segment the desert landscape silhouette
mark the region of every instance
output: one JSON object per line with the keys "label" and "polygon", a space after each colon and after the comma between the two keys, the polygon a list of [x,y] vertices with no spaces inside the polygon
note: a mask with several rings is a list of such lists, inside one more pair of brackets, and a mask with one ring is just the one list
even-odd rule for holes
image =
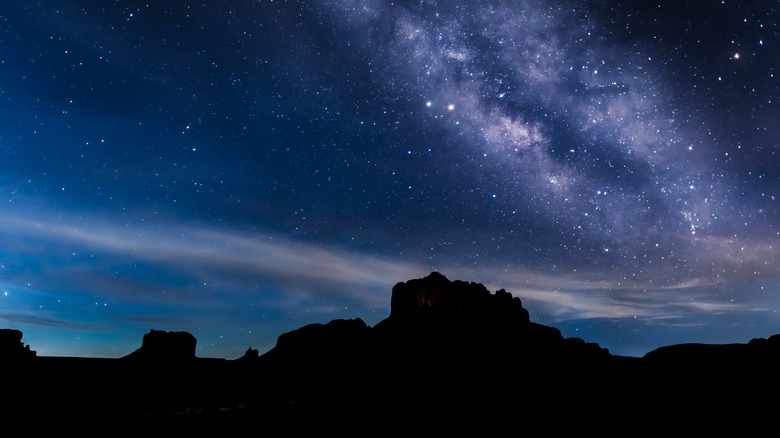
{"label": "desert landscape silhouette", "polygon": [[532,323],[520,299],[503,290],[492,293],[481,284],[450,280],[436,271],[426,277],[399,283],[393,288],[390,316],[371,328],[359,318],[308,325],[280,336],[275,347],[262,355],[252,347],[239,359],[196,358],[196,340],[190,333],[152,330],[143,337],[141,348],[120,358],[42,357],[22,341],[22,331],[0,329],[0,353],[4,382],[1,412],[4,423],[60,429],[108,423],[122,431],[137,427],[164,428],[191,432],[251,430],[294,434],[333,430],[373,433],[408,430],[461,431],[470,426],[486,432],[514,426],[515,430],[545,430],[558,433],[591,430],[632,432],[658,430],[701,431],[737,427],[743,431],[771,421],[780,359],[780,335],[754,339],[748,343],[722,345],[682,344],[659,348],[640,358],[613,355],[599,345],[577,338],[564,338],[557,328]]}

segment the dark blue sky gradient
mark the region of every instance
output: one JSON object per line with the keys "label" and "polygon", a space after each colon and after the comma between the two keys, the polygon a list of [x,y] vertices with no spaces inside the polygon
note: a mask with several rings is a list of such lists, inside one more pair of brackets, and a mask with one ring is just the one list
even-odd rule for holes
{"label": "dark blue sky gradient", "polygon": [[20,329],[38,355],[121,356],[135,350],[149,329],[186,330],[197,336],[199,356],[236,358],[250,346],[266,352],[278,335],[308,323],[359,317],[372,326],[388,315],[392,285],[438,270],[451,279],[482,282],[492,290],[503,288],[522,299],[534,320],[606,347],[616,354],[641,355],[658,346],[681,342],[743,342],[777,333],[780,174],[778,112],[779,14],[774,2],[692,1],[318,1],[81,2],[46,0],[0,5],[0,326]]}

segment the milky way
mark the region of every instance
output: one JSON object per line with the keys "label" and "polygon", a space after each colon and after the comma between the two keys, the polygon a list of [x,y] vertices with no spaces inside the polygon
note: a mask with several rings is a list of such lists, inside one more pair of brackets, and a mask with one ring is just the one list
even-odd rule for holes
{"label": "milky way", "polygon": [[131,352],[149,329],[188,330],[198,338],[198,355],[237,358],[248,346],[268,350],[279,334],[312,322],[359,317],[373,325],[388,315],[392,285],[436,270],[451,278],[484,283],[493,290],[503,288],[520,297],[534,319],[622,354],[641,355],[658,346],[679,342],[742,342],[780,332],[775,312],[778,299],[778,132],[776,63],[780,60],[777,7],[770,2],[687,1],[497,1],[473,2],[324,0],[268,2],[43,2],[0,6],[0,159],[3,208],[0,220],[0,322],[25,332],[25,341],[44,355],[65,354],[113,357]]}

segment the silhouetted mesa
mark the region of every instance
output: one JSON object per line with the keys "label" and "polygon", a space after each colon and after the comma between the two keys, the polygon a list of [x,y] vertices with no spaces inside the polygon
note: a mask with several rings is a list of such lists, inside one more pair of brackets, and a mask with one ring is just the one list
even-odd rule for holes
{"label": "silhouetted mesa", "polygon": [[426,277],[396,284],[392,292],[390,316],[372,328],[359,319],[335,320],[325,324],[311,324],[280,336],[276,346],[260,358],[265,370],[272,370],[275,389],[307,412],[329,412],[335,407],[367,415],[380,411],[392,416],[407,410],[424,410],[430,415],[466,410],[472,415],[493,407],[484,400],[498,400],[511,393],[517,399],[504,406],[529,411],[545,396],[572,390],[577,378],[564,375],[570,368],[577,377],[588,370],[597,371],[611,357],[606,349],[579,339],[564,339],[558,329],[530,322],[528,311],[522,305],[521,300],[501,289],[493,295],[483,284],[449,280],[440,273],[434,272]]}
{"label": "silhouetted mesa", "polygon": [[24,345],[22,341],[23,335],[21,331],[13,329],[0,329],[0,360],[11,360],[28,359],[36,356],[36,352],[31,350],[29,345]]}
{"label": "silhouetted mesa", "polygon": [[521,365],[532,365],[537,362],[558,362],[563,356],[578,355],[585,359],[610,357],[608,351],[593,343],[587,343],[577,338],[565,340],[558,329],[530,322],[529,312],[522,306],[521,300],[502,289],[493,294],[483,284],[460,281],[451,281],[437,271],[426,277],[396,284],[392,291],[390,316],[371,329],[360,319],[331,321],[327,324],[312,324],[280,336],[276,346],[262,357],[270,362],[276,361],[287,362],[280,368],[295,367],[307,360],[327,357],[331,363],[338,358],[349,360],[371,360],[380,363],[403,362],[423,360],[439,363],[457,361],[461,364],[492,366],[499,361],[518,360]]}
{"label": "silhouetted mesa", "polygon": [[521,359],[523,364],[541,360],[557,360],[559,356],[571,350],[601,357],[609,355],[607,350],[581,340],[565,341],[558,329],[530,322],[529,312],[522,306],[521,300],[502,289],[493,294],[482,284],[457,280],[451,281],[438,272],[432,272],[429,276],[396,284],[392,292],[390,316],[374,328],[382,334],[383,339],[403,344],[403,348],[414,347],[422,351],[432,351],[439,355],[442,349],[453,352],[460,351],[462,355],[474,361]]}
{"label": "silhouetted mesa", "polygon": [[450,281],[443,275],[437,272],[433,272],[425,278],[400,282],[393,287],[391,302],[391,319],[407,319],[425,317],[435,314],[448,314],[453,317],[480,318],[489,315],[499,319],[510,319],[519,327],[527,327],[530,321],[528,311],[522,307],[521,300],[502,289],[492,295],[485,286],[478,283],[459,281]]}
{"label": "silhouetted mesa", "polygon": [[148,333],[143,336],[142,346],[137,350],[124,357],[128,359],[156,360],[165,361],[181,361],[195,359],[196,339],[193,335],[187,332],[168,332],[153,329]]}

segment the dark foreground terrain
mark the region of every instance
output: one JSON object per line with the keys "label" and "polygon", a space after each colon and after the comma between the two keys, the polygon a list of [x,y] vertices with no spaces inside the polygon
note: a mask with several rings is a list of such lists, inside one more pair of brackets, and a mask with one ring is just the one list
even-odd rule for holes
{"label": "dark foreground terrain", "polygon": [[393,290],[390,316],[372,328],[359,319],[309,325],[279,337],[276,348],[262,355],[251,349],[239,360],[195,358],[195,338],[184,332],[150,331],[137,351],[118,359],[38,357],[21,343],[22,333],[14,330],[0,330],[0,370],[3,384],[0,404],[1,430],[34,432],[71,430],[114,435],[141,431],[204,435],[235,433],[273,436],[336,432],[369,436],[399,433],[406,435],[478,432],[483,435],[543,432],[547,435],[596,432],[602,435],[634,435],[720,432],[759,433],[774,427],[778,407],[780,336],[756,339],[746,344],[718,345],[685,344],[660,348],[640,358],[614,356],[598,345],[575,338],[563,338],[557,329],[532,323],[519,299],[502,290],[492,293],[480,284],[450,280],[436,272],[425,278],[397,284]]}

